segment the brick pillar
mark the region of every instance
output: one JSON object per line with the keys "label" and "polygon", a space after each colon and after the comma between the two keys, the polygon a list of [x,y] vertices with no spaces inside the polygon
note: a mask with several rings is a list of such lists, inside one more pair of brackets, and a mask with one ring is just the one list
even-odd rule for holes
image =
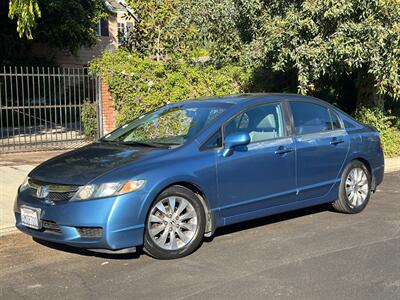
{"label": "brick pillar", "polygon": [[101,82],[101,118],[103,133],[104,135],[112,131],[116,126],[116,109],[115,111],[113,100],[111,95],[106,84],[102,81]]}

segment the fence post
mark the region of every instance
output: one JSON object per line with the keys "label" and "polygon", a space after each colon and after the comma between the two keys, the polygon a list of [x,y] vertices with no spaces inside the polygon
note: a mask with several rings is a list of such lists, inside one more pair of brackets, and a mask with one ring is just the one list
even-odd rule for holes
{"label": "fence post", "polygon": [[101,96],[99,100],[100,104],[101,102],[100,109],[100,116],[99,121],[101,122],[102,134],[104,135],[112,131],[116,126],[116,112],[111,94],[110,93],[106,84],[101,79]]}

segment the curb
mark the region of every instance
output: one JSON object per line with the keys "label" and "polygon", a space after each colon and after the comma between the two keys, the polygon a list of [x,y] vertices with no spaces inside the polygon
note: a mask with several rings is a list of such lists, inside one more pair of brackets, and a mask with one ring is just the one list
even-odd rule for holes
{"label": "curb", "polygon": [[391,158],[385,158],[385,173],[389,173],[393,172],[400,171],[400,157],[393,157]]}
{"label": "curb", "polygon": [[0,237],[1,237],[12,234],[18,232],[18,230],[13,224],[12,226],[8,226],[0,228]]}

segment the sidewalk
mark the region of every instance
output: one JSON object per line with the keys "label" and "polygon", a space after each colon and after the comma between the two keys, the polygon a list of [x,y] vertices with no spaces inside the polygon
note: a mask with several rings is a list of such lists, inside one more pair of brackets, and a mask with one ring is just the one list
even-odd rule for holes
{"label": "sidewalk", "polygon": [[[18,187],[23,181],[27,174],[36,166],[42,162],[62,153],[64,151],[53,151],[49,152],[36,152],[28,153],[6,154],[1,154],[0,157],[0,236],[15,230],[14,223],[13,207],[14,201]],[[400,157],[390,158],[385,160],[385,173],[400,171]]]}
{"label": "sidewalk", "polygon": [[52,151],[50,152],[18,153],[19,154],[1,154],[0,157],[0,236],[15,230],[14,224],[13,205],[17,190],[19,186],[23,181],[26,176],[35,166],[48,159],[62,153],[62,151]]}

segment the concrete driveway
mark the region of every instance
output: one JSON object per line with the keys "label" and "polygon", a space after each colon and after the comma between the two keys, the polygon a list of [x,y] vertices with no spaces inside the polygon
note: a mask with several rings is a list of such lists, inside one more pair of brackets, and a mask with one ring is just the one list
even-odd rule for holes
{"label": "concrete driveway", "polygon": [[400,299],[400,172],[386,174],[384,183],[373,197],[366,210],[359,215],[346,215],[333,212],[327,205],[269,217],[220,229],[212,241],[205,242],[201,248],[189,257],[172,261],[157,261],[141,253],[127,256],[116,256],[98,255],[52,244],[43,245],[22,234],[12,234],[0,238],[0,299],[215,299]]}
{"label": "concrete driveway", "polygon": [[19,186],[30,171],[38,164],[59,154],[63,153],[63,151],[50,151],[46,152],[35,152],[27,153],[5,154],[0,154],[0,236],[9,232],[15,231],[15,225],[14,227],[15,220],[13,212],[13,205],[17,190]]}

